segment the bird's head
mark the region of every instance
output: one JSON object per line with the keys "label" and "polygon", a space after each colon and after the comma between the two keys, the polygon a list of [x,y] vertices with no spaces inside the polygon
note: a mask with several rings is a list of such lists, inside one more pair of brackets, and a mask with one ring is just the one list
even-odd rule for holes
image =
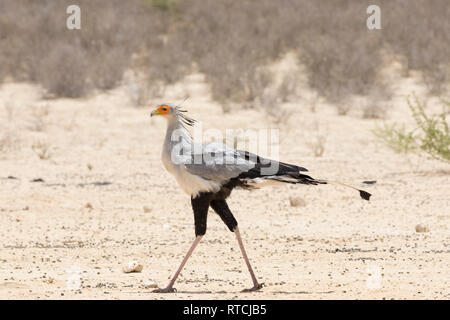
{"label": "bird's head", "polygon": [[174,114],[176,110],[176,107],[171,104],[159,104],[156,109],[152,111],[150,115],[151,117],[159,115],[160,116],[164,116],[166,117]]}
{"label": "bird's head", "polygon": [[188,111],[182,109],[178,106],[168,103],[164,103],[166,104],[162,104],[158,105],[156,109],[152,111],[150,115],[151,117],[156,116],[163,116],[168,119],[173,120],[177,120],[181,122],[181,123],[189,126],[193,126],[196,121],[185,114]]}

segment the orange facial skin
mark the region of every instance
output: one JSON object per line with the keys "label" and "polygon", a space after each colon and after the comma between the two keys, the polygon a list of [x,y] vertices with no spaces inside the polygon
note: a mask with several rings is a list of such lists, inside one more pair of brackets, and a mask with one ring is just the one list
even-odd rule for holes
{"label": "orange facial skin", "polygon": [[167,115],[169,112],[171,108],[171,107],[166,105],[162,105],[155,109],[156,110],[152,111],[151,116],[158,115]]}

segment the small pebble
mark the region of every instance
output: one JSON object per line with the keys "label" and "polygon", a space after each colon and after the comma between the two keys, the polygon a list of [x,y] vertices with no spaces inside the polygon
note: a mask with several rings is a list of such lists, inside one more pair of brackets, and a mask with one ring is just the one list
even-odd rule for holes
{"label": "small pebble", "polygon": [[291,208],[292,207],[305,207],[306,205],[306,201],[300,197],[290,197],[289,199]]}
{"label": "small pebble", "polygon": [[123,269],[123,273],[141,272],[143,269],[143,265],[138,263],[137,261],[130,261]]}
{"label": "small pebble", "polygon": [[156,288],[158,287],[156,282],[152,280],[145,280],[143,284],[144,288]]}
{"label": "small pebble", "polygon": [[430,231],[428,226],[427,226],[423,224],[419,224],[415,226],[415,231],[419,233],[429,232]]}
{"label": "small pebble", "polygon": [[144,206],[143,209],[144,213],[151,213],[152,209],[150,207],[146,206]]}

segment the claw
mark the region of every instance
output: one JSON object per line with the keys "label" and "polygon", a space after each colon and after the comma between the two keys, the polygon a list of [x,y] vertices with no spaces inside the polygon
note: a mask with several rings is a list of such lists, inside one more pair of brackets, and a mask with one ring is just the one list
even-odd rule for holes
{"label": "claw", "polygon": [[247,289],[242,290],[241,292],[251,292],[260,290],[262,287],[263,289],[264,283],[260,283],[262,284],[258,284],[254,285],[254,287]]}
{"label": "claw", "polygon": [[152,291],[154,293],[173,293],[177,292],[176,288],[171,287],[168,287],[164,288],[158,288]]}

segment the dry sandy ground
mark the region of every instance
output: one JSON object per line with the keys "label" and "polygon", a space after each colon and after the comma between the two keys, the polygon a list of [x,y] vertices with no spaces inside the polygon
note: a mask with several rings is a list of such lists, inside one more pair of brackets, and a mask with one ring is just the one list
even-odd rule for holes
{"label": "dry sandy ground", "polygon": [[[280,127],[280,159],[306,166],[314,177],[346,181],[361,187],[364,180],[377,180],[377,184],[364,187],[374,195],[370,202],[362,201],[354,191],[332,186],[292,186],[272,187],[252,192],[235,190],[229,201],[239,223],[248,252],[258,278],[267,285],[258,293],[239,293],[252,283],[234,237],[216,215],[210,211],[207,233],[176,284],[177,294],[156,294],[144,285],[151,279],[161,286],[166,285],[194,238],[193,216],[189,198],[162,167],[160,155],[165,128],[165,119],[148,117],[152,107],[138,108],[130,106],[125,89],[120,89],[83,100],[43,100],[37,88],[23,84],[5,84],[0,89],[1,156],[0,171],[0,299],[390,299],[450,299],[450,167],[446,164],[414,155],[399,155],[379,143],[372,133],[377,120],[362,120],[357,111],[338,117],[335,107],[320,103],[315,114],[303,100],[287,106],[296,110],[285,124],[275,126],[263,113],[250,110],[237,110],[223,115],[220,107],[209,98],[208,89],[200,75],[192,75],[169,90],[162,101],[180,102],[186,93],[192,96],[185,104],[192,117],[202,121],[204,128],[256,128]],[[408,78],[396,91],[387,120],[406,121],[407,110],[405,95],[421,88],[415,81]],[[316,158],[308,146],[317,134],[317,127],[327,137],[324,156]],[[136,259],[145,266],[141,273],[126,274],[121,271],[125,263]],[[301,197],[306,205],[291,207],[289,197]],[[420,223],[427,225],[431,232],[417,234],[414,227]],[[49,147],[49,159],[38,159],[45,146]],[[80,289],[72,289],[80,279]]]}

